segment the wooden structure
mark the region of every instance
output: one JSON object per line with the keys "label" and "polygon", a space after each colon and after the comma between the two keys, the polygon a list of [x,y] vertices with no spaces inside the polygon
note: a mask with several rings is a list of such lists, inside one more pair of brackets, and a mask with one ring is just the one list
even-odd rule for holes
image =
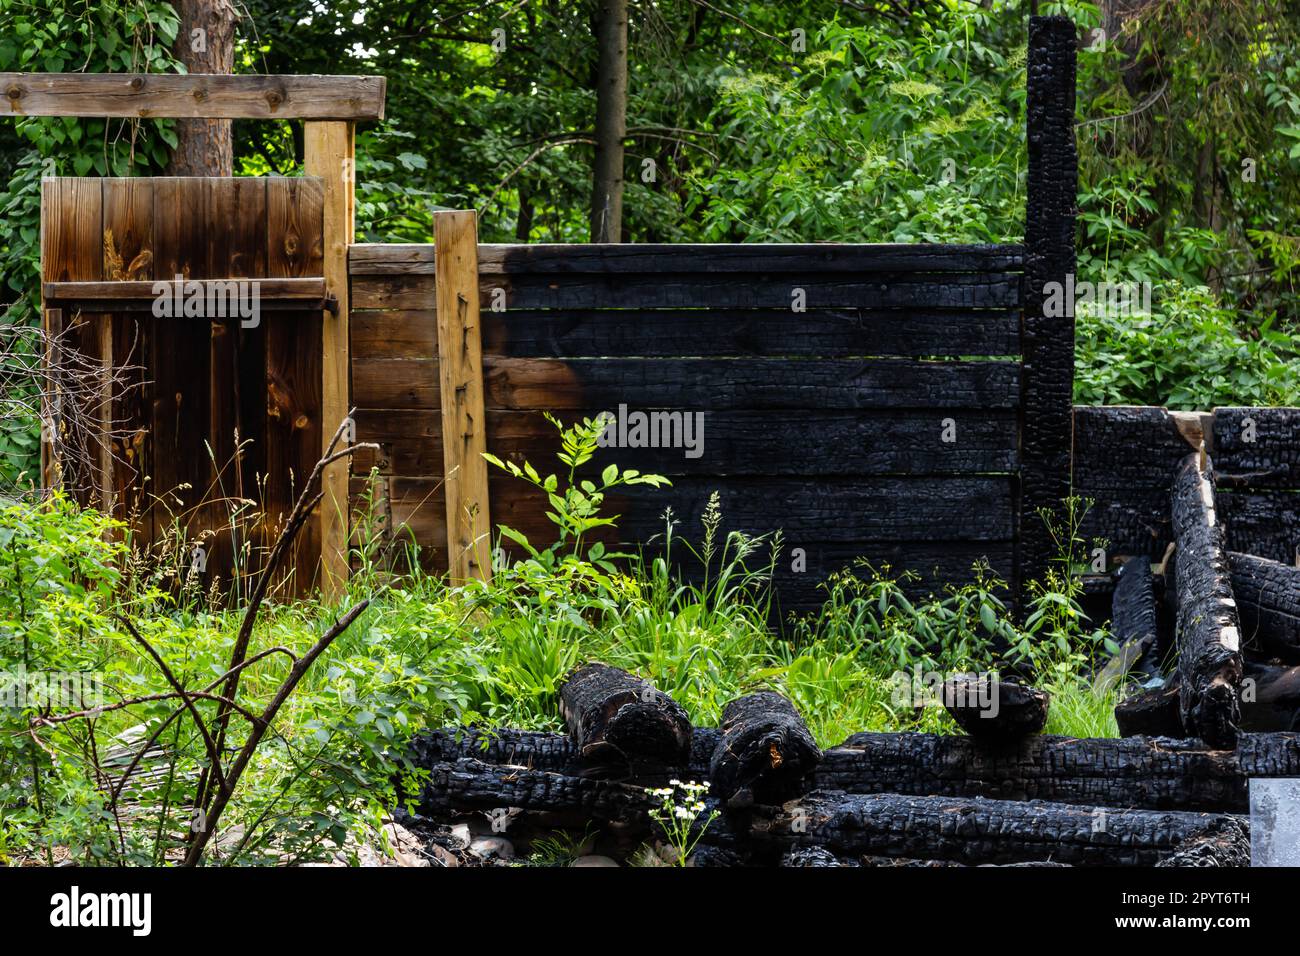
{"label": "wooden structure", "polygon": [[[250,560],[288,514],[295,496],[347,411],[349,386],[347,249],[353,238],[353,123],[382,117],[385,81],[379,77],[44,75],[0,74],[3,101],[12,115],[306,119],[304,178],[46,179],[42,199],[42,279],[46,326],[116,373],[102,401],[99,464],[90,474],[59,474],[57,461],[46,455],[46,481],[62,480],[82,498],[132,523],[141,541],[158,540],[174,526],[205,548],[205,569],[228,576],[245,544]],[[339,461],[326,470],[317,516],[298,538],[294,586],[338,592],[347,574],[347,464]],[[240,541],[229,516],[238,499],[252,499],[263,517]]]}
{"label": "wooden structure", "polygon": [[[46,184],[44,267],[50,321],[79,324],[81,346],[112,366],[140,365],[138,397],[107,396],[113,417],[131,423],[120,446],[86,482],[94,499],[125,515],[146,500],[177,484],[220,487],[262,501],[272,522],[349,407],[356,407],[354,438],[381,447],[371,456],[328,470],[319,516],[297,566],[299,583],[337,589],[347,571],[350,499],[353,535],[361,508],[375,508],[391,539],[414,539],[425,565],[459,579],[490,574],[494,522],[546,541],[543,497],[508,476],[489,475],[481,453],[548,466],[557,444],[541,414],[660,413],[701,422],[698,447],[619,447],[598,458],[670,476],[673,488],[626,495],[607,503],[621,518],[614,544],[640,546],[662,533],[668,507],[690,536],[712,493],[718,491],[726,529],[785,534],[776,583],[786,609],[816,603],[824,576],[858,558],[922,573],[921,588],[968,578],[977,559],[1017,587],[1041,574],[1052,551],[1038,511],[1056,509],[1071,487],[1073,320],[1046,315],[1047,286],[1072,274],[1076,163],[1073,143],[1075,31],[1068,19],[1032,19],[1028,79],[1028,214],[1024,245],[477,245],[473,213],[438,212],[431,245],[352,245],[352,122],[382,115],[383,81],[374,78],[1,76],[11,113],[306,118],[306,178],[291,181],[55,180]],[[192,280],[260,279],[268,311],[258,334],[231,321],[165,324],[139,312],[139,284],[178,274]],[[214,554],[229,549],[215,508],[188,526],[215,534]],[[253,443],[228,486],[221,463],[233,456],[235,431]],[[289,219],[298,242],[286,260]],[[267,494],[247,494],[261,474]]]}

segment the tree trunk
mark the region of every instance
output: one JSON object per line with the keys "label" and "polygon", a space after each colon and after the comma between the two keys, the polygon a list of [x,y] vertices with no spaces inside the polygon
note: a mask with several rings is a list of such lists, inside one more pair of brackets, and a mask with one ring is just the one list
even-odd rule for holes
{"label": "tree trunk", "polygon": [[1278,658],[1290,665],[1300,664],[1300,569],[1278,562],[1239,553],[1228,553],[1233,590],[1247,643],[1258,647],[1264,654]]}
{"label": "tree trunk", "polygon": [[601,0],[594,23],[594,32],[598,47],[598,59],[596,83],[595,152],[593,168],[593,188],[590,222],[591,242],[596,243],[613,243],[621,241],[624,176],[624,140],[626,133],[627,83],[627,0]]}
{"label": "tree trunk", "polygon": [[560,710],[582,760],[591,764],[634,770],[640,766],[677,767],[685,765],[690,755],[692,727],[687,714],[678,703],[648,682],[618,669],[602,664],[590,664],[573,671],[560,688]]}
{"label": "tree trunk", "polygon": [[1228,568],[1221,515],[1216,507],[1211,464],[1207,456],[1203,471],[1194,452],[1186,457],[1176,475],[1172,492],[1172,515],[1177,553],[1177,638],[1181,709],[1185,730],[1215,747],[1230,748],[1234,745],[1240,716],[1239,687],[1242,674],[1238,620]]}
{"label": "tree trunk", "polygon": [[[230,0],[182,0],[177,5],[181,19],[175,52],[189,73],[229,74],[233,72],[233,46],[234,24],[238,15]],[[231,121],[219,119],[178,119],[174,121],[178,142],[167,168],[168,175],[187,176],[231,176],[233,172],[233,146]]]}
{"label": "tree trunk", "polygon": [[729,800],[743,790],[748,791],[754,802],[767,804],[783,802],[804,792],[804,780],[821,759],[822,754],[795,707],[781,695],[766,690],[732,701],[724,708],[720,739],[710,761],[711,794],[721,800]]}

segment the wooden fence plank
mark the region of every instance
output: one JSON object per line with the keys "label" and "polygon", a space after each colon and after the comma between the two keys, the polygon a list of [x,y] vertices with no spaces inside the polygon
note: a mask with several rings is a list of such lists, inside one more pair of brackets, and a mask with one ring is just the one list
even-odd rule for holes
{"label": "wooden fence plank", "polygon": [[[480,295],[490,308],[525,309],[702,309],[735,308],[786,310],[797,315],[800,309],[874,308],[1007,309],[1021,304],[1021,276],[1015,273],[993,273],[938,275],[914,273],[890,273],[863,278],[807,273],[753,275],[739,282],[736,275],[672,273],[657,274],[481,275]],[[373,283],[382,277],[369,277]]]}
{"label": "wooden fence plank", "polygon": [[902,408],[1016,408],[1020,370],[1014,362],[915,361],[900,359],[789,361],[778,359],[585,359],[563,360],[489,357],[484,361],[488,406],[498,408],[566,410],[588,408],[615,410],[621,402],[633,408],[721,409]]}
{"label": "wooden fence plank", "polygon": [[[115,517],[132,523],[140,541],[153,541],[152,514],[148,504],[146,479],[152,471],[152,420],[153,378],[149,365],[153,320],[120,314],[112,316],[112,354],[116,377],[112,416],[117,437],[113,450],[114,483],[117,496]],[[106,178],[102,184],[104,207],[104,263],[102,274],[108,280],[148,281],[154,277],[153,204],[153,184],[145,178]]]}
{"label": "wooden fence plank", "polygon": [[[526,274],[702,272],[737,273],[810,271],[816,273],[910,272],[971,273],[1015,271],[1023,267],[1023,247],[1016,245],[884,244],[819,243],[815,244],[729,244],[725,243],[639,244],[479,244],[479,270],[486,274]],[[375,244],[355,245],[350,255],[350,271],[355,275],[394,275],[433,274],[434,250],[429,244]]]}
{"label": "wooden fence plank", "polygon": [[[201,515],[191,511],[208,493],[211,472],[207,445],[210,416],[210,323],[205,319],[152,319],[150,367],[153,381],[153,472],[149,484],[156,541],[175,525],[192,538],[198,533]],[[154,276],[172,279],[178,274],[187,279],[206,279],[209,240],[203,219],[211,181],[199,178],[167,177],[153,180]]]}
{"label": "wooden fence plank", "polygon": [[716,357],[982,356],[1019,356],[1020,310],[844,309],[814,309],[799,313],[783,310],[712,309],[706,312],[686,310],[515,310],[483,313],[485,354],[515,357],[662,357],[685,356]]}
{"label": "wooden fence plank", "polygon": [[[319,313],[306,316],[287,312],[273,317],[261,324],[265,341],[267,482],[263,507],[274,531],[283,523],[321,453],[323,428],[321,417],[322,348]],[[323,224],[324,185],[318,177],[267,179],[267,270],[272,277],[318,276],[323,274],[324,243]],[[316,583],[321,541],[321,520],[319,511],[301,528],[289,572],[294,575],[293,589],[300,593]]]}
{"label": "wooden fence plank", "polygon": [[[350,364],[348,248],[353,236],[354,131],[352,124],[344,122],[307,122],[304,131],[304,171],[321,178],[324,188],[324,271],[329,293],[338,302],[335,312],[325,312],[321,334],[322,356],[322,455],[337,429],[347,417],[350,406],[349,387]],[[322,586],[327,598],[336,599],[343,591],[348,572],[348,461],[341,460],[326,467],[322,477],[321,531]],[[349,433],[344,444],[350,443],[352,437]]]}
{"label": "wooden fence plank", "polygon": [[[246,391],[261,399],[265,380],[265,358],[260,345],[246,346],[250,337],[260,337],[261,315],[256,326],[237,317],[210,317],[210,394],[208,435],[212,453],[209,461],[212,505],[207,511],[213,534],[208,551],[206,580],[232,580],[237,571],[242,573],[244,555],[239,552],[245,540],[242,529],[232,527],[231,515],[238,507],[238,499],[257,500],[256,467],[264,468],[263,429],[266,405],[247,409]],[[217,278],[264,278],[267,274],[266,178],[225,178],[213,180],[206,194],[203,214],[208,241],[205,275]],[[265,309],[265,286],[259,281],[259,307]],[[256,440],[256,449],[245,443]]]}
{"label": "wooden fence plank", "polygon": [[10,115],[75,117],[377,120],[383,118],[386,80],[383,76],[164,74],[67,73],[58,74],[0,73],[3,110]]}
{"label": "wooden fence plank", "polygon": [[[42,277],[44,281],[97,281],[103,277],[103,191],[100,179],[61,177],[45,179],[42,184]],[[83,419],[88,427],[74,430],[63,436],[60,475],[65,490],[81,504],[111,508],[113,477],[110,465],[111,395],[107,395]],[[112,366],[111,323],[105,316],[80,308],[61,310],[60,349],[71,349],[105,369]]]}
{"label": "wooden fence plank", "polygon": [[483,366],[481,353],[478,290],[476,214],[471,211],[437,212],[434,218],[437,273],[436,304],[438,324],[440,385],[450,572],[453,581],[462,581],[474,577],[487,581],[491,575],[489,505],[486,460]]}

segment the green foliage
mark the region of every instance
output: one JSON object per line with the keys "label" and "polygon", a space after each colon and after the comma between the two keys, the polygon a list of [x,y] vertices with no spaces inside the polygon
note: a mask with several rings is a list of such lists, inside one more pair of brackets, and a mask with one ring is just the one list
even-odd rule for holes
{"label": "green foliage", "polygon": [[[544,551],[536,549],[521,532],[503,525],[500,529],[503,535],[523,548],[532,559],[547,567],[553,567],[557,560],[566,559],[574,562],[582,554],[583,538],[596,529],[614,526],[618,516],[607,517],[600,514],[607,492],[621,486],[644,485],[659,487],[672,484],[665,477],[609,464],[600,473],[598,482],[578,477],[578,471],[592,460],[609,423],[603,416],[585,419],[568,427],[548,413],[545,418],[560,432],[561,449],[556,456],[568,470],[563,486],[555,473],[543,478],[531,463],[525,462],[522,466],[487,453],[482,456],[494,466],[526,481],[543,492],[552,509],[545,512],[547,518],[558,527],[559,538]],[[605,552],[604,544],[597,542],[591,545],[587,555],[592,564],[610,573],[616,571],[610,559],[628,555]]]}
{"label": "green foliage", "polygon": [[1240,328],[1234,311],[1221,305],[1217,296],[1204,286],[1187,287],[1175,282],[1166,286],[1148,316],[1110,315],[1091,309],[1078,316],[1075,401],[1084,404],[1132,404],[1165,405],[1175,408],[1208,408],[1233,405],[1294,405],[1300,402],[1300,334],[1277,329],[1270,317],[1249,332]]}
{"label": "green foliage", "polygon": [[[11,122],[6,116],[0,138],[0,300],[0,393],[29,407],[32,385],[23,370],[33,360],[31,339],[4,327],[35,323],[39,299],[40,180],[45,176],[124,176],[162,171],[177,141],[173,121],[19,117]],[[180,21],[171,4],[154,0],[0,0],[0,72],[96,72],[149,73],[177,71],[178,65],[171,52]],[[38,423],[32,414],[6,414],[0,422],[0,488],[12,489],[23,475],[36,476],[39,462]]]}

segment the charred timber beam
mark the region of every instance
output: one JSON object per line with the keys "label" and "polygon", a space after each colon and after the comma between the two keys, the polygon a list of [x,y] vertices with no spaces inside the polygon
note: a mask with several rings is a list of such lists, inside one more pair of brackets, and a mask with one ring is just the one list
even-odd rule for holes
{"label": "charred timber beam", "polygon": [[1006,864],[1047,861],[1076,865],[1153,865],[1173,856],[1181,846],[1232,825],[1232,818],[1217,814],[1085,807],[1051,803],[886,794],[863,795],[819,790],[769,816],[756,817],[743,835],[757,845],[772,844],[784,851],[799,845],[821,846],[835,854],[939,859],[970,864]]}
{"label": "charred timber beam", "polygon": [[1058,516],[1070,491],[1074,333],[1073,308],[1060,310],[1048,307],[1054,291],[1059,295],[1076,270],[1075,239],[1077,156],[1074,133],[1077,34],[1068,17],[1030,17],[1027,86],[1027,133],[1028,159],[1025,246],[1025,297],[1022,330],[1023,367],[1020,408],[1022,436],[1021,494],[1019,512],[1019,583],[1023,593],[1029,581],[1043,579],[1055,549],[1040,513]]}
{"label": "charred timber beam", "polygon": [[1230,551],[1228,558],[1232,587],[1247,645],[1256,647],[1265,654],[1278,658],[1288,664],[1300,664],[1300,569],[1279,562]]}
{"label": "charred timber beam", "polygon": [[1222,521],[1216,505],[1211,463],[1206,455],[1193,453],[1185,458],[1174,479],[1171,500],[1177,559],[1176,589],[1177,605],[1177,638],[1181,709],[1185,730],[1214,746],[1226,748],[1234,746],[1240,718],[1239,686],[1242,674],[1238,617],[1229,574]]}
{"label": "charred timber beam", "polygon": [[[989,746],[969,737],[905,733],[862,733],[824,751],[823,760],[807,781],[810,788],[862,793],[903,793],[1061,802],[1083,805],[1195,811],[1246,812],[1248,778],[1300,776],[1300,735],[1287,733],[1241,734],[1236,751],[1212,750],[1199,741],[1164,738],[1083,739],[1038,735],[1011,746]],[[430,767],[469,758],[496,764],[504,775],[522,770],[592,775],[582,767],[573,744],[563,736],[539,732],[500,731],[494,739],[487,731],[447,731],[424,734],[412,744],[411,759],[417,767]],[[691,762],[680,772],[697,781],[708,779],[710,756],[718,731],[699,729]],[[638,784],[660,787],[671,773],[635,778]]]}

